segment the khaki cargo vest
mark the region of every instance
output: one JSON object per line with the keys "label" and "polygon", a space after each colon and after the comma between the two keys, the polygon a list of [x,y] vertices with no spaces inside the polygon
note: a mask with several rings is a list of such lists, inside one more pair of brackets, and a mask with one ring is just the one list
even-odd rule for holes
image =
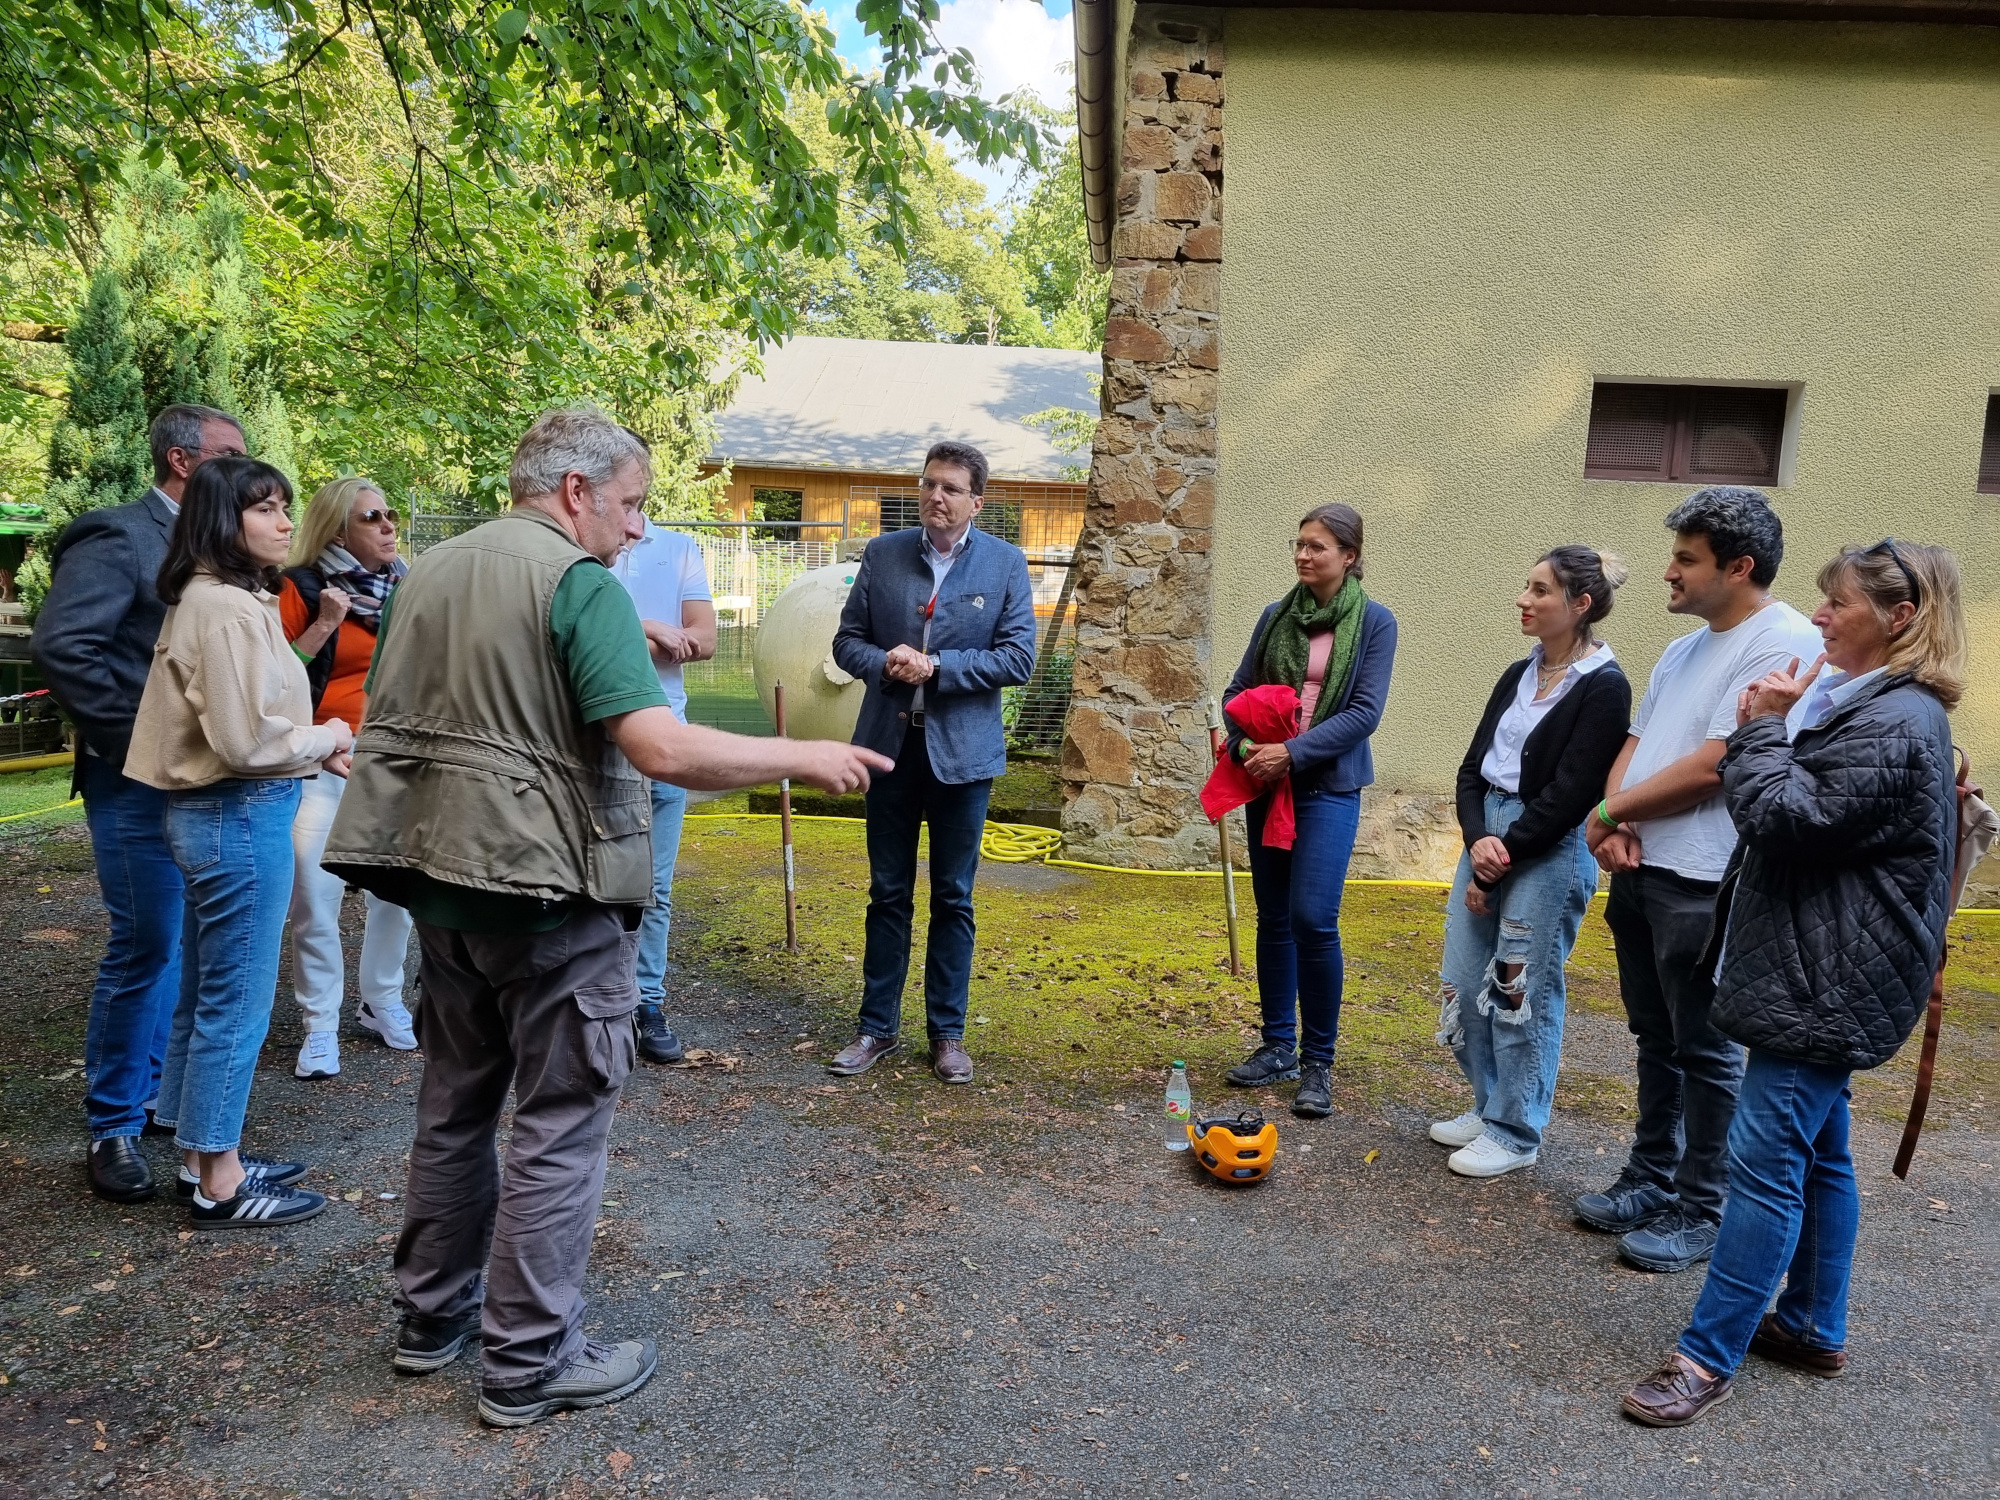
{"label": "khaki cargo vest", "polygon": [[583,724],[550,636],[549,618],[557,585],[588,554],[551,520],[532,511],[513,511],[425,551],[396,590],[389,632],[381,643],[350,779],[323,860],[365,886],[367,866],[414,869],[444,882],[513,895],[631,905],[650,904],[652,881],[650,788],[599,726]]}

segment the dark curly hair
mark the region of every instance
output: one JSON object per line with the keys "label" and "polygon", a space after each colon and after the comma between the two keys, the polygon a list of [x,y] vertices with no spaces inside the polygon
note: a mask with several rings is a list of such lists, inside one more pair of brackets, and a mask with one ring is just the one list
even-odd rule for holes
{"label": "dark curly hair", "polygon": [[1725,568],[1737,558],[1748,556],[1754,561],[1750,581],[1767,588],[1774,580],[1784,552],[1782,525],[1767,496],[1755,489],[1737,486],[1710,486],[1692,494],[1665,517],[1664,526],[1677,535],[1704,535],[1719,566]]}

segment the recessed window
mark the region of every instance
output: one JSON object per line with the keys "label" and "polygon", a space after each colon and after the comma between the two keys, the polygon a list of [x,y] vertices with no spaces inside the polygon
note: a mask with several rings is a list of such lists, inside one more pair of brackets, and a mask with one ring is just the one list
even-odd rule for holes
{"label": "recessed window", "polygon": [[1980,493],[2000,494],[2000,392],[1989,396],[1982,445],[1977,489]]}
{"label": "recessed window", "polygon": [[1782,388],[1601,383],[1594,385],[1584,467],[1586,477],[1635,481],[1774,484],[1778,479],[1790,391]]}

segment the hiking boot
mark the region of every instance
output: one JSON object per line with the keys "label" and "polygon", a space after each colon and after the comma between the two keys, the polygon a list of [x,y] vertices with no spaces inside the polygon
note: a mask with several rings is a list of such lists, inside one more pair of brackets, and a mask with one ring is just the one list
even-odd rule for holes
{"label": "hiking boot", "polygon": [[684,1046],[665,1017],[662,1007],[658,1005],[640,1005],[634,1013],[639,1055],[647,1061],[664,1065],[678,1064],[684,1060]]}
{"label": "hiking boot", "polygon": [[1477,1110],[1470,1110],[1453,1119],[1434,1122],[1428,1132],[1430,1139],[1439,1144],[1455,1148],[1469,1146],[1485,1133],[1485,1122]]}
{"label": "hiking boot", "polygon": [[1331,1084],[1331,1064],[1322,1062],[1303,1062],[1300,1067],[1300,1083],[1292,1105],[1292,1112],[1297,1116],[1305,1118],[1322,1118],[1332,1113]]}
{"label": "hiking boot", "polygon": [[1765,1313],[1750,1344],[1750,1352],[1762,1358],[1779,1363],[1823,1379],[1837,1378],[1845,1374],[1848,1358],[1844,1350],[1819,1348],[1806,1344],[1779,1325],[1774,1314]]}
{"label": "hiking boot", "polygon": [[139,1149],[137,1138],[118,1135],[93,1141],[89,1150],[87,1171],[90,1189],[99,1196],[111,1201],[125,1203],[139,1202],[152,1197],[157,1189],[149,1164]]}
{"label": "hiking boot", "polygon": [[467,1347],[481,1342],[482,1308],[474,1307],[455,1319],[435,1319],[413,1315],[403,1318],[392,1362],[396,1373],[407,1375],[427,1375],[453,1362]]}
{"label": "hiking boot", "polygon": [[413,1051],[418,1045],[410,1013],[398,998],[376,1005],[364,1000],[359,1005],[356,1020],[357,1027],[377,1036],[388,1048],[400,1051]]}
{"label": "hiking boot", "polygon": [[1291,1047],[1276,1043],[1263,1045],[1248,1058],[1226,1072],[1225,1081],[1239,1087],[1263,1087],[1277,1082],[1297,1079],[1300,1075],[1298,1057]]}
{"label": "hiking boot", "polygon": [[1652,1427],[1676,1427],[1689,1425],[1731,1394],[1732,1379],[1707,1374],[1677,1350],[1658,1370],[1637,1385],[1620,1403],[1624,1415]]}
{"label": "hiking boot", "polygon": [[195,1230],[252,1229],[280,1227],[313,1218],[325,1210],[327,1199],[316,1192],[271,1183],[259,1177],[246,1175],[233,1197],[218,1202],[210,1201],[197,1190],[190,1199],[190,1223]]}
{"label": "hiking boot", "polygon": [[1621,1237],[1618,1246],[1619,1255],[1632,1265],[1648,1271],[1674,1274],[1711,1258],[1719,1233],[1719,1224],[1677,1204],[1652,1222]]}
{"label": "hiking boot", "polygon": [[642,1387],[653,1376],[659,1360],[654,1340],[649,1338],[610,1346],[587,1341],[583,1350],[559,1375],[529,1385],[500,1389],[483,1387],[479,1402],[479,1416],[487,1425],[506,1428],[528,1426],[563,1410],[592,1408],[614,1402]]}
{"label": "hiking boot", "polygon": [[[290,1185],[306,1175],[308,1168],[302,1163],[281,1160],[240,1152],[238,1159],[247,1177],[253,1176],[278,1186]],[[192,1200],[199,1187],[199,1176],[183,1164],[178,1171],[176,1186],[177,1196],[184,1201]]]}
{"label": "hiking boot", "polygon": [[1448,1168],[1457,1175],[1475,1178],[1495,1177],[1533,1165],[1538,1159],[1538,1149],[1519,1150],[1490,1133],[1482,1133],[1479,1137],[1452,1154],[1447,1161]]}
{"label": "hiking boot", "polygon": [[1650,1223],[1676,1205],[1676,1196],[1634,1177],[1629,1170],[1604,1192],[1583,1194],[1573,1201],[1575,1217],[1587,1226],[1607,1233],[1623,1235]]}
{"label": "hiking boot", "polygon": [[899,1044],[897,1039],[872,1036],[864,1033],[857,1036],[848,1046],[837,1053],[828,1065],[828,1071],[835,1076],[854,1076],[864,1073],[883,1057],[895,1051]]}

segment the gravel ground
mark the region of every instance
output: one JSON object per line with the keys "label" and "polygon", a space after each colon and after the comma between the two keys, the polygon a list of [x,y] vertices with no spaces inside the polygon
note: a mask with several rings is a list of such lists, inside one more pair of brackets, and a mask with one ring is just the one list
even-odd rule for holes
{"label": "gravel ground", "polygon": [[[1332,1120],[1306,1126],[1282,1114],[1280,1166],[1269,1184],[1237,1193],[1208,1183],[1158,1145],[1157,1098],[1045,1086],[1025,1067],[987,1066],[973,1088],[946,1092],[914,1065],[834,1084],[814,1064],[846,1034],[846,1017],[741,991],[722,972],[684,975],[683,1034],[732,1064],[635,1074],[621,1107],[590,1287],[593,1332],[660,1338],[660,1376],[621,1406],[506,1435],[479,1429],[470,1362],[423,1381],[392,1376],[387,1271],[419,1062],[352,1038],[340,1080],[308,1087],[288,1076],[299,1027],[285,998],[256,1087],[248,1145],[299,1153],[340,1202],[317,1222],[264,1236],[190,1237],[169,1200],[120,1209],[83,1190],[78,1115],[82,1004],[103,932],[84,844],[69,833],[0,853],[0,1148],[10,1165],[0,1324],[0,1495],[790,1496],[931,1495],[988,1487],[1081,1494],[1349,1494],[1413,1496],[1982,1494],[1995,1492],[1993,1138],[1958,1128],[1932,1138],[1907,1188],[1888,1176],[1889,1130],[1864,1125],[1858,1144],[1868,1198],[1855,1285],[1851,1375],[1830,1384],[1752,1361],[1731,1402],[1693,1430],[1653,1433],[1621,1421],[1615,1400],[1673,1342],[1700,1284],[1620,1269],[1607,1240],[1572,1226],[1563,1204],[1616,1169],[1625,1137],[1602,1123],[1560,1117],[1538,1168],[1483,1185],[1451,1178],[1417,1111],[1366,1105],[1347,1089]],[[1580,1016],[1574,1051],[1613,1059],[1630,1045],[1616,1026]]]}

